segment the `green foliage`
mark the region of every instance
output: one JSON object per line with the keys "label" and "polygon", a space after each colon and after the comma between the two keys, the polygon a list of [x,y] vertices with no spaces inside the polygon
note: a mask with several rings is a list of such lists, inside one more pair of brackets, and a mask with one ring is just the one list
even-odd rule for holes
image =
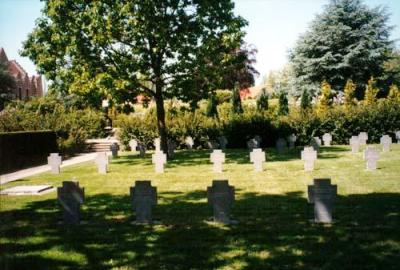
{"label": "green foliage", "polygon": [[56,132],[60,150],[63,154],[70,155],[74,153],[83,151],[85,146],[85,140],[88,138],[104,137],[104,120],[103,113],[90,109],[78,109],[66,107],[62,101],[52,98],[37,98],[26,102],[18,101],[11,104],[0,113],[0,132],[23,131],[46,130],[51,130]]}
{"label": "green foliage", "polygon": [[331,105],[332,105],[332,98],[331,87],[329,83],[325,80],[321,83],[321,89],[320,94],[318,98],[318,101],[316,109],[317,113],[322,114],[326,113]]}
{"label": "green foliage", "polygon": [[219,90],[215,91],[215,96],[218,104],[220,104],[225,103],[230,101],[232,97],[232,91],[226,90]]}
{"label": "green foliage", "polygon": [[12,96],[11,95],[11,89],[15,87],[16,83],[14,78],[13,76],[9,74],[7,65],[4,61],[0,61],[0,111],[2,110],[7,102],[11,100]]}
{"label": "green foliage", "polygon": [[211,94],[208,100],[205,114],[209,117],[216,117],[218,116],[217,105],[218,105],[217,102],[216,96],[213,94]]}
{"label": "green foliage", "polygon": [[290,56],[299,88],[306,88],[317,92],[319,83],[326,78],[334,90],[342,91],[347,79],[352,79],[359,89],[359,97],[367,79],[371,76],[381,75],[384,71],[383,63],[388,60],[392,47],[393,42],[389,38],[391,27],[387,25],[389,16],[384,8],[370,8],[358,0],[336,0],[330,2],[325,8],[322,14],[318,15],[312,23],[310,28],[298,41]]}
{"label": "green foliage", "polygon": [[364,102],[367,106],[368,105],[375,103],[377,99],[377,95],[379,91],[379,90],[376,86],[376,81],[372,76],[368,81],[368,83],[365,90]]}
{"label": "green foliage", "polygon": [[311,97],[309,93],[306,89],[304,89],[302,94],[301,97],[300,104],[300,108],[303,110],[307,110],[307,109],[311,108]]}
{"label": "green foliage", "polygon": [[258,95],[256,103],[257,103],[257,109],[260,111],[264,111],[268,110],[268,100],[269,98],[265,88],[262,88],[261,93]]}
{"label": "green foliage", "polygon": [[391,85],[390,88],[389,93],[387,98],[390,100],[395,101],[396,101],[400,102],[400,92],[397,86],[397,85],[392,84],[394,85]]}
{"label": "green foliage", "polygon": [[279,93],[279,97],[278,114],[281,115],[287,115],[289,113],[289,109],[288,100],[287,92],[281,91],[283,92]]}
{"label": "green foliage", "polygon": [[347,107],[353,106],[357,104],[357,99],[356,101],[355,94],[356,86],[350,78],[349,81],[348,79],[344,88],[344,105]]}
{"label": "green foliage", "polygon": [[243,113],[243,108],[241,103],[240,92],[239,84],[235,84],[235,87],[233,88],[232,95],[231,103],[232,105],[232,113],[235,114],[239,114]]}

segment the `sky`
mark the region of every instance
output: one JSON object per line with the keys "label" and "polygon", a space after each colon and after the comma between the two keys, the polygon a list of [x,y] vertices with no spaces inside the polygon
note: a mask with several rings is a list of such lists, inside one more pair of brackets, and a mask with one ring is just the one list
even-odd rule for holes
{"label": "sky", "polygon": [[[256,68],[260,74],[257,83],[261,82],[263,76],[273,70],[277,70],[287,63],[287,58],[288,52],[294,45],[300,34],[304,33],[317,14],[322,12],[324,6],[329,3],[329,0],[234,0],[235,4],[235,13],[245,18],[249,23],[245,30],[247,34],[245,38],[246,42],[255,46],[258,50]],[[36,74],[36,69],[33,63],[27,58],[20,57],[18,52],[22,47],[22,43],[35,26],[35,20],[39,17],[44,4],[38,0],[0,0],[0,47],[4,48],[9,59],[16,59],[30,75]],[[386,6],[391,15],[389,24],[396,27],[392,32],[391,39],[400,39],[400,0],[364,0],[364,3],[371,7],[382,6]],[[397,41],[397,47],[400,47],[400,41]]]}

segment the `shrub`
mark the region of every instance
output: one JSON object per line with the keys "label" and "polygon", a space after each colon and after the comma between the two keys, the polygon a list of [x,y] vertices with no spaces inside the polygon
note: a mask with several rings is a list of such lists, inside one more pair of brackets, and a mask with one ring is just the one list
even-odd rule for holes
{"label": "shrub", "polygon": [[257,98],[257,108],[259,111],[268,110],[268,95],[265,88],[262,88],[260,95]]}

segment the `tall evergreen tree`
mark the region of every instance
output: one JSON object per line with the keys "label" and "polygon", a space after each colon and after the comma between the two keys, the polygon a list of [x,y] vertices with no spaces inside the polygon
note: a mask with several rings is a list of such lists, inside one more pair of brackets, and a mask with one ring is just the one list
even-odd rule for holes
{"label": "tall evergreen tree", "polygon": [[355,95],[356,86],[351,79],[348,79],[344,88],[344,105],[348,107],[352,106],[356,104],[356,100]]}
{"label": "tall evergreen tree", "polygon": [[11,98],[11,89],[15,87],[16,83],[14,77],[10,74],[8,70],[7,65],[4,61],[0,61],[0,109],[1,111],[4,107],[6,102],[8,102]]}
{"label": "tall evergreen tree", "polygon": [[302,94],[301,97],[300,104],[300,108],[303,110],[305,110],[311,107],[311,97],[306,89],[304,89]]}
{"label": "tall evergreen tree", "polygon": [[288,96],[287,92],[283,91],[282,90],[279,94],[278,115],[287,115],[289,113]]}
{"label": "tall evergreen tree", "polygon": [[206,109],[206,116],[211,117],[219,116],[218,115],[217,106],[217,100],[214,94],[212,93],[209,98],[208,101]]}
{"label": "tall evergreen tree", "polygon": [[390,100],[397,101],[399,101],[400,103],[400,92],[397,86],[397,85],[392,84],[389,89],[389,93],[387,98]]}
{"label": "tall evergreen tree", "polygon": [[331,87],[329,83],[325,80],[321,83],[321,89],[320,94],[318,98],[317,109],[317,113],[323,114],[323,113],[327,112],[329,108],[332,104],[332,96]]}
{"label": "tall evergreen tree", "polygon": [[240,95],[240,90],[239,85],[240,84],[236,83],[233,90],[231,102],[232,106],[232,112],[236,114],[243,113],[243,109],[242,107]]}
{"label": "tall evergreen tree", "polygon": [[265,88],[262,88],[261,93],[258,95],[256,103],[257,105],[257,109],[260,111],[268,110],[268,102],[269,98]]}
{"label": "tall evergreen tree", "polygon": [[377,99],[377,95],[379,91],[379,90],[376,86],[376,81],[373,76],[368,81],[368,83],[366,87],[364,99],[364,103],[368,105],[371,104],[375,103]]}
{"label": "tall evergreen tree", "polygon": [[347,79],[351,79],[357,86],[357,97],[362,98],[365,84],[370,77],[380,75],[383,71],[383,64],[388,58],[392,49],[393,42],[389,38],[391,27],[387,25],[389,17],[385,9],[379,7],[375,8],[370,8],[363,4],[361,0],[331,0],[322,13],[316,17],[308,31],[300,37],[295,47],[291,52],[290,58],[296,78],[297,85],[312,90],[315,95],[318,91],[320,82],[325,78],[335,91],[342,91]]}

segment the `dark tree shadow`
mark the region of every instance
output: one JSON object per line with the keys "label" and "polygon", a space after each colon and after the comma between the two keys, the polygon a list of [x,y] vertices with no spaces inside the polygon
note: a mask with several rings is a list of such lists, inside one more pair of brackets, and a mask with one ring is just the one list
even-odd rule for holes
{"label": "dark tree shadow", "polygon": [[[135,216],[131,208],[129,197],[107,194],[99,194],[88,196],[82,210],[82,217],[88,223],[77,226],[57,225],[60,215],[57,200],[51,199],[29,203],[23,209],[0,212],[1,223],[0,228],[1,237],[0,256],[2,269],[119,269],[205,269],[228,268],[251,269],[400,269],[398,257],[400,246],[400,195],[396,193],[378,193],[341,196],[337,197],[334,214],[335,222],[332,226],[316,225],[308,221],[312,214],[302,191],[279,195],[260,193],[244,193],[238,190],[231,214],[239,223],[235,225],[220,226],[207,222],[212,215],[211,207],[206,203],[206,190],[196,190],[187,193],[177,192],[160,192],[158,204],[154,210],[154,217],[161,221],[161,225],[131,225],[130,221],[134,220]],[[56,249],[62,253],[74,252],[84,257],[82,262],[68,259],[68,255],[53,258],[46,253]]]}

